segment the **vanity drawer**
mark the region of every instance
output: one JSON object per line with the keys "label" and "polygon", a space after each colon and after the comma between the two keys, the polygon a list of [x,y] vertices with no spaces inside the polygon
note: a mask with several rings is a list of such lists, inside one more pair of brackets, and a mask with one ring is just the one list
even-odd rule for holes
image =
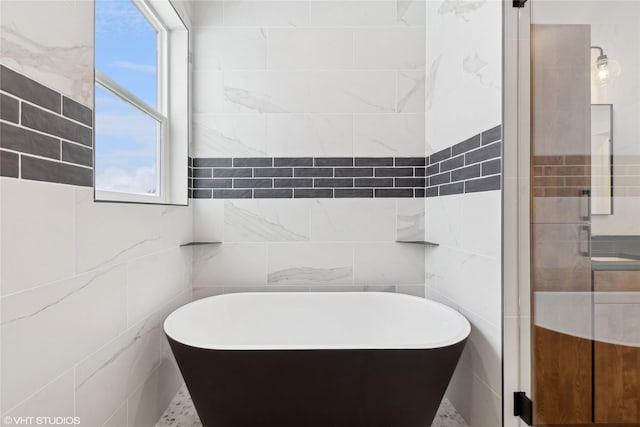
{"label": "vanity drawer", "polygon": [[598,292],[619,291],[640,291],[640,271],[636,270],[628,270],[618,271],[613,270],[609,271],[594,271],[594,291]]}

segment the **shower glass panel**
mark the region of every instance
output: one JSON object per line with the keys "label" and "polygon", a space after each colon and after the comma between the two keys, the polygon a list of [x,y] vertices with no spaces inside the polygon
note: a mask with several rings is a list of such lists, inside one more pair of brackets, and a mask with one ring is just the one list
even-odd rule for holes
{"label": "shower glass panel", "polygon": [[537,426],[640,426],[640,1],[529,0],[519,25],[528,29],[528,44],[521,44],[520,55],[531,62],[526,75],[520,72],[520,79],[527,79],[530,113],[524,120],[530,128],[531,148],[531,322],[523,327],[523,336],[530,336],[522,362],[531,378],[529,393],[533,403],[533,423]]}

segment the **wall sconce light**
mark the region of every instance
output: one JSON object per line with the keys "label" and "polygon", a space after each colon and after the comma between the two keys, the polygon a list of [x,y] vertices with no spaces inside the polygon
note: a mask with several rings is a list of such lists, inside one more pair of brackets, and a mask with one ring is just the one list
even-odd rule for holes
{"label": "wall sconce light", "polygon": [[600,53],[596,61],[595,67],[593,67],[593,73],[596,82],[600,85],[606,85],[612,80],[620,76],[621,72],[621,67],[618,61],[609,59],[600,46],[592,46],[591,49],[597,49]]}

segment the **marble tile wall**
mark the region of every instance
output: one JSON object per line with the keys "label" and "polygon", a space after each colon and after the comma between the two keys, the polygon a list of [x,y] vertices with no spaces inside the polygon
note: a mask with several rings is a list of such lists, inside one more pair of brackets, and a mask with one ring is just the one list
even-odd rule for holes
{"label": "marble tile wall", "polygon": [[[446,395],[471,427],[497,426],[502,425],[502,212],[502,185],[499,177],[491,191],[426,197],[426,240],[439,243],[439,247],[427,248],[425,254],[426,280],[426,296],[449,305],[463,313],[472,323],[471,336]],[[426,3],[426,138],[427,155],[440,152],[502,122],[502,2],[497,0],[473,2],[444,0]],[[504,147],[496,146],[500,156]]]}
{"label": "marble tile wall", "polygon": [[[2,177],[0,183],[0,317],[1,378],[0,419],[5,426],[5,417],[65,416],[80,417],[81,425],[146,426],[155,424],[181,384],[181,378],[163,334],[162,321],[169,312],[191,299],[191,250],[179,245],[191,241],[192,217],[190,208],[93,202],[93,188],[86,186]],[[61,2],[1,1],[0,6],[0,36],[1,64],[44,85],[63,96],[62,112],[70,105],[81,111],[88,111],[93,105],[93,2],[78,0]],[[19,95],[9,92],[2,95],[2,119],[6,121],[5,96],[15,98]],[[8,142],[2,134],[2,146]]]}
{"label": "marble tile wall", "polygon": [[[376,158],[425,158],[424,92],[425,88],[425,0],[229,1],[194,2],[193,7],[193,137],[190,154],[197,163],[198,159],[289,158]],[[223,241],[221,245],[202,245],[194,248],[194,298],[225,292],[284,290],[383,290],[424,295],[424,246],[396,242],[396,238],[424,241],[424,199],[398,199],[414,189],[405,189],[386,198],[238,199],[193,199],[195,241]],[[311,182],[311,196],[334,196],[333,187],[318,193]],[[254,196],[251,188],[241,194]],[[198,195],[214,195],[208,189]]]}

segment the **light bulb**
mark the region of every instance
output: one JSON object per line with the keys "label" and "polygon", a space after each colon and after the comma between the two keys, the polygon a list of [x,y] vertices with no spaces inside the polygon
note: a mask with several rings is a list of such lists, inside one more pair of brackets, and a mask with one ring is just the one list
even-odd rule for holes
{"label": "light bulb", "polygon": [[621,66],[617,61],[608,59],[606,55],[601,55],[598,59],[596,66],[594,68],[594,75],[596,82],[600,85],[606,85],[616,78],[621,75]]}

